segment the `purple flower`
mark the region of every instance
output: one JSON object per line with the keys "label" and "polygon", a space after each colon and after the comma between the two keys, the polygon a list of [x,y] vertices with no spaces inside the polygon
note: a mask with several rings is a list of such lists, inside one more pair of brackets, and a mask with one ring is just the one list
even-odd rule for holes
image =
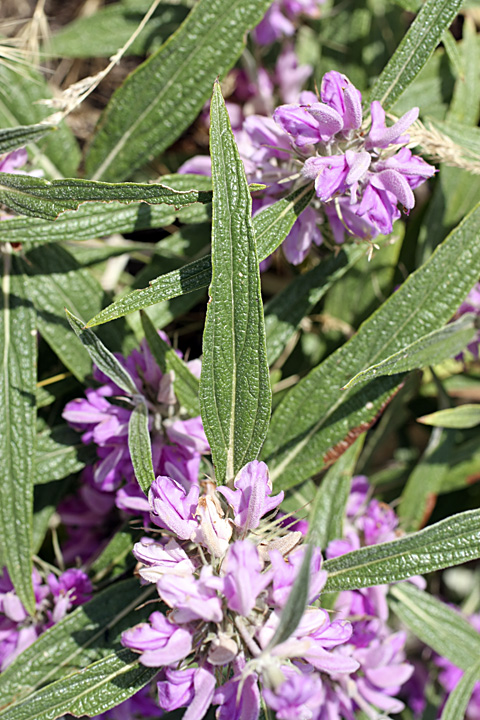
{"label": "purple flower", "polygon": [[195,517],[199,494],[199,489],[197,485],[193,485],[187,493],[181,485],[171,478],[164,476],[159,476],[152,484],[149,493],[149,501],[151,508],[151,520],[156,525],[171,531],[179,538],[189,540],[198,528],[198,523]]}
{"label": "purple flower", "polygon": [[310,720],[315,717],[317,708],[323,703],[325,693],[320,679],[317,675],[309,676],[299,673],[290,672],[287,679],[273,690],[267,687],[263,691],[263,696],[269,707],[274,710],[278,720]]}
{"label": "purple flower", "polygon": [[[463,675],[463,671],[455,666],[453,663],[446,658],[436,655],[434,661],[437,666],[440,670],[438,677],[438,681],[445,691],[447,698],[457,685]],[[476,682],[465,713],[465,720],[477,720],[480,716],[480,682]],[[468,620],[477,632],[480,632],[480,613],[469,616]]]}
{"label": "purple flower", "polygon": [[260,695],[258,687],[258,677],[256,673],[252,673],[243,677],[241,673],[245,666],[245,662],[244,658],[238,658],[233,669],[237,672],[230,680],[216,689],[213,699],[213,704],[220,706],[216,713],[217,720],[257,720],[260,709]]}
{"label": "purple flower", "polygon": [[137,652],[141,652],[141,663],[150,667],[174,665],[184,658],[190,653],[192,646],[192,636],[189,630],[178,626],[170,622],[161,612],[155,612],[150,615],[148,623],[141,623],[126,631],[122,635],[122,644]]}
{"label": "purple flower", "polygon": [[28,160],[28,155],[24,147],[13,151],[5,155],[0,158],[0,172],[9,173],[16,173],[18,168],[19,168],[26,164]]}
{"label": "purple flower", "polygon": [[187,706],[187,710],[183,716],[183,720],[201,720],[206,713],[212,701],[215,687],[215,677],[207,666],[194,669],[176,671],[170,670],[165,671],[165,679],[157,684],[160,707],[168,711]]}
{"label": "purple flower", "polygon": [[[460,306],[456,314],[454,319],[457,319],[467,313],[472,313],[477,316],[480,315],[480,282],[472,288],[465,300]],[[478,331],[472,342],[467,346],[467,350],[472,354],[474,358],[478,360],[479,356],[480,336],[480,331]],[[464,353],[460,353],[455,359],[465,361],[467,357]]]}
{"label": "purple flower", "polygon": [[177,622],[182,624],[201,619],[207,622],[220,623],[223,616],[221,599],[217,594],[217,589],[221,589],[223,584],[220,578],[212,577],[210,566],[204,566],[198,579],[193,576],[176,576],[164,574],[157,582],[157,590],[162,600],[173,609],[172,617]]}
{"label": "purple flower", "polygon": [[245,532],[258,527],[261,518],[267,513],[272,511],[282,502],[284,495],[283,491],[276,496],[270,497],[272,487],[267,467],[265,463],[256,460],[249,463],[241,469],[235,478],[234,483],[235,491],[227,487],[219,487],[218,490],[225,498],[234,511],[234,524]]}
{"label": "purple flower", "polygon": [[275,0],[267,11],[264,17],[254,30],[253,35],[256,42],[261,45],[271,44],[285,36],[289,37],[293,35],[295,31],[294,21],[300,16],[315,17],[319,16],[319,7],[325,0]]}
{"label": "purple flower", "polygon": [[240,540],[231,545],[222,567],[225,574],[223,591],[227,600],[228,607],[241,615],[248,616],[255,605],[258,595],[265,589],[272,579],[272,572],[262,573],[263,565],[260,560],[256,547],[248,540]]}

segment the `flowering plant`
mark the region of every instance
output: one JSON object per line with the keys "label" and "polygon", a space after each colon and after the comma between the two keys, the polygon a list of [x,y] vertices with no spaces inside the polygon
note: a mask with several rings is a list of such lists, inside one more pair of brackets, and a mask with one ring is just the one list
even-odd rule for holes
{"label": "flowering plant", "polygon": [[[0,196],[1,343],[0,427],[0,720],[47,720],[83,716],[112,720],[146,720],[157,717],[229,720],[418,720],[478,717],[480,677],[479,593],[476,575],[480,553],[478,362],[480,250],[478,232],[480,86],[476,74],[478,43],[475,9],[456,1],[354,6],[331,0],[209,0],[164,2],[98,2],[81,18],[70,1],[58,15],[42,1],[21,34],[15,21],[0,44]],[[35,33],[48,21],[53,31],[49,46]],[[94,76],[92,60],[111,58]]]}

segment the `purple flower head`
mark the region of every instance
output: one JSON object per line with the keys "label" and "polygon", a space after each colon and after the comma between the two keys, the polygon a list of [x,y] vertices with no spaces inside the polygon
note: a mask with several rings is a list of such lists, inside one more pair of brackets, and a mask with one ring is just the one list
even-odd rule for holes
{"label": "purple flower head", "polygon": [[205,566],[202,570],[198,579],[193,576],[176,576],[164,574],[157,582],[158,593],[162,600],[173,609],[172,616],[175,622],[182,624],[201,619],[207,622],[220,623],[223,616],[221,600],[216,591],[222,587],[221,579],[211,575],[209,566]]}
{"label": "purple flower head", "polygon": [[200,667],[193,669],[175,671],[167,669],[164,674],[165,679],[157,683],[159,706],[168,711],[187,706],[187,710],[183,716],[183,720],[201,720],[206,713],[212,701],[215,687],[215,677],[209,667]]}
{"label": "purple flower head", "polygon": [[170,622],[161,612],[155,612],[150,615],[149,623],[142,623],[122,633],[122,644],[137,652],[142,653],[141,663],[149,667],[174,665],[184,658],[190,653],[192,645],[192,638],[191,633],[188,629],[180,627]]}
{"label": "purple flower head", "polygon": [[256,43],[263,45],[268,45],[284,37],[289,37],[293,35],[295,31],[295,26],[294,22],[301,16],[314,17],[318,17],[320,4],[323,4],[324,0],[275,0],[267,11],[264,17],[254,30],[253,35]]}
{"label": "purple flower head", "polygon": [[157,526],[169,530],[179,538],[186,540],[190,539],[198,529],[198,523],[195,517],[199,494],[199,489],[197,485],[193,485],[188,493],[181,485],[171,478],[164,476],[159,476],[152,484],[149,493],[149,502],[151,509],[151,520]]}
{"label": "purple flower head", "polygon": [[283,491],[271,498],[272,487],[267,467],[265,463],[256,460],[250,462],[240,470],[234,481],[235,490],[225,487],[219,487],[218,490],[225,498],[234,511],[234,524],[245,532],[258,527],[261,518],[267,513],[272,511],[282,502],[284,495]]}
{"label": "purple flower head", "polygon": [[[480,283],[477,283],[472,289],[465,300],[460,306],[456,314],[454,319],[457,319],[467,313],[472,313],[477,316],[480,315]],[[479,356],[480,338],[480,331],[478,331],[475,337],[467,347],[467,350],[472,354],[474,358],[478,360]],[[460,353],[455,359],[466,361],[467,357],[464,353]]]}
{"label": "purple flower head", "polygon": [[219,705],[216,715],[217,720],[257,720],[260,709],[260,695],[258,687],[258,678],[257,674],[253,672],[245,676],[243,676],[241,671],[245,668],[245,660],[240,655],[234,664],[234,669],[235,675],[224,684],[216,689],[213,699],[213,704]]}
{"label": "purple flower head", "polygon": [[274,710],[278,720],[310,720],[314,718],[317,708],[323,704],[325,692],[322,683],[318,675],[310,676],[293,672],[288,674],[288,678],[273,690],[267,687],[263,691],[263,696],[268,706]]}
{"label": "purple flower head", "polygon": [[28,156],[27,152],[24,147],[20,149],[15,150],[7,154],[0,157],[0,172],[9,173],[16,173],[20,167],[26,164],[28,160]]}

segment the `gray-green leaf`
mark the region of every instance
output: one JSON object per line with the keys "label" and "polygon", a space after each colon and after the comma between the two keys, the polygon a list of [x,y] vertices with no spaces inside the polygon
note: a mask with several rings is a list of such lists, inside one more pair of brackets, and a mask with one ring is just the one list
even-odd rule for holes
{"label": "gray-green leaf", "polygon": [[211,104],[210,146],[212,159],[213,198],[212,247],[212,280],[209,291],[210,296],[203,338],[203,356],[200,389],[200,401],[205,432],[210,444],[218,483],[229,482],[246,463],[256,458],[261,448],[268,428],[271,406],[271,393],[266,352],[264,321],[256,243],[251,218],[251,200],[243,165],[238,152],[221,92],[220,85],[216,82]]}
{"label": "gray-green leaf", "polygon": [[480,404],[466,404],[453,408],[449,408],[442,410],[417,418],[418,422],[428,425],[446,428],[462,429],[476,427],[480,422]]}

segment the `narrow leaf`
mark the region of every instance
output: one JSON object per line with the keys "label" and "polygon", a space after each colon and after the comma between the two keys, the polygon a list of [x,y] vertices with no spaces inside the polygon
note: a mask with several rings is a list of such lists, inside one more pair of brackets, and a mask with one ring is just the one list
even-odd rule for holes
{"label": "narrow leaf", "polygon": [[466,404],[453,408],[449,408],[442,410],[417,418],[418,422],[428,425],[446,428],[462,429],[476,427],[480,422],[480,404]]}
{"label": "narrow leaf", "polygon": [[480,655],[480,635],[464,616],[428,593],[417,588],[409,583],[403,583],[390,588],[391,608],[399,618],[420,640],[461,669],[467,670],[477,663]]}
{"label": "narrow leaf", "polygon": [[175,393],[180,403],[187,411],[192,418],[200,415],[199,392],[199,380],[192,373],[185,362],[180,358],[175,350],[159,336],[147,314],[141,311],[141,321],[149,347],[162,372],[173,372],[174,376],[174,385]]}
{"label": "narrow leaf", "polygon": [[408,86],[415,78],[426,63],[442,38],[444,32],[451,24],[459,11],[463,0],[426,0],[397,49],[373,86],[369,100],[379,100],[385,110],[389,110]]}
{"label": "narrow leaf", "polygon": [[69,179],[48,181],[42,178],[27,175],[2,173],[0,180],[0,201],[9,208],[20,214],[51,220],[55,220],[64,210],[76,210],[83,202],[119,202],[123,203],[142,202],[149,204],[171,205],[176,208],[198,202],[207,203],[211,201],[211,195],[209,191],[186,190],[181,192],[161,183],[125,183],[113,184],[73,178]]}
{"label": "narrow leaf", "polygon": [[219,84],[215,83],[211,106],[210,146],[212,158],[213,202],[212,245],[212,280],[209,291],[210,296],[203,338],[203,356],[200,389],[200,401],[205,432],[210,444],[218,483],[229,482],[247,462],[256,458],[266,436],[271,406],[271,394],[266,353],[263,311],[256,243],[251,220],[251,200],[244,169],[235,142]]}
{"label": "narrow leaf", "polygon": [[143,492],[147,495],[151,485],[155,478],[152,459],[152,453],[148,420],[148,409],[143,399],[139,399],[134,407],[129,421],[128,430],[128,442],[129,450],[136,478]]}
{"label": "narrow leaf", "polygon": [[316,493],[315,500],[309,518],[309,527],[307,539],[312,545],[325,549],[330,541],[343,537],[343,526],[346,506],[350,491],[351,481],[357,460],[363,446],[364,436],[362,436],[344,453],[328,471],[322,480],[319,488]]}
{"label": "narrow leaf", "polygon": [[0,270],[2,277],[2,291],[0,297],[0,345],[2,362],[0,388],[0,527],[1,547],[5,554],[7,569],[16,591],[27,612],[33,615],[35,611],[35,600],[32,585],[32,532],[33,494],[36,428],[36,369],[37,347],[35,311],[28,296],[21,265],[9,247],[0,260]]}
{"label": "narrow leaf", "polygon": [[0,130],[0,154],[4,154],[22,147],[35,140],[39,139],[54,129],[44,124],[34,124],[36,125],[19,126]]}
{"label": "narrow leaf", "polygon": [[26,700],[0,713],[2,720],[44,720],[61,717],[66,714],[77,716],[87,715],[91,717],[102,713],[126,700],[137,692],[158,674],[158,668],[145,667],[139,663],[138,655],[127,649],[123,648],[114,653],[39,690]]}
{"label": "narrow leaf", "polygon": [[127,370],[122,366],[114,355],[110,352],[93,332],[85,327],[84,323],[66,309],[67,318],[72,328],[87,350],[92,360],[102,372],[103,372],[120,388],[130,395],[134,396],[138,396],[138,391],[133,380]]}
{"label": "narrow leaf", "polygon": [[475,315],[468,313],[457,320],[420,338],[413,343],[380,362],[358,373],[345,385],[343,389],[351,388],[358,384],[383,375],[391,375],[429,366],[433,366],[461,352],[473,339],[478,334],[474,326]]}
{"label": "narrow leaf", "polygon": [[215,78],[226,73],[233,65],[243,50],[246,33],[259,22],[272,0],[199,0],[182,25],[157,52],[131,74],[112,98],[100,120],[98,132],[92,143],[86,162],[87,174],[96,179],[121,180],[172,144],[193,121],[208,98]]}
{"label": "narrow leaf", "polygon": [[480,557],[480,546],[478,542],[478,535],[480,531],[480,510],[474,510],[454,515],[423,530],[389,542],[360,549],[324,562],[324,569],[328,571],[328,577],[324,592],[334,592],[396,582],[407,579],[413,576],[464,563]]}
{"label": "narrow leaf", "polygon": [[475,686],[480,678],[480,661],[478,661],[467,669],[454,689],[450,694],[444,707],[442,713],[440,720],[457,720],[460,718],[465,717],[465,713]]}
{"label": "narrow leaf", "polygon": [[306,548],[302,564],[296,578],[282,612],[279,624],[273,636],[268,645],[267,650],[279,645],[287,640],[291,636],[298,626],[303,615],[308,602],[309,592],[310,569],[313,547],[310,543]]}
{"label": "narrow leaf", "polygon": [[[99,313],[89,321],[88,327],[101,324],[168,299],[208,286],[211,280],[211,256],[206,256],[151,281],[149,287],[131,292]],[[257,243],[258,261],[264,260],[283,242],[297,218],[307,205],[313,194],[313,190],[304,188],[293,193],[256,214],[252,221]]]}
{"label": "narrow leaf", "polygon": [[289,392],[275,410],[262,454],[270,468],[272,480],[276,482],[278,489],[289,487],[313,475],[342,454],[362,432],[368,429],[396,391],[403,377],[398,375],[379,377],[358,388],[340,390],[352,376],[378,363],[441,327],[450,319],[478,278],[478,268],[480,261],[480,247],[478,241],[478,224],[480,220],[480,210],[477,206],[446,239],[419,270],[411,274],[404,284],[365,322],[351,339],[314,369]]}

